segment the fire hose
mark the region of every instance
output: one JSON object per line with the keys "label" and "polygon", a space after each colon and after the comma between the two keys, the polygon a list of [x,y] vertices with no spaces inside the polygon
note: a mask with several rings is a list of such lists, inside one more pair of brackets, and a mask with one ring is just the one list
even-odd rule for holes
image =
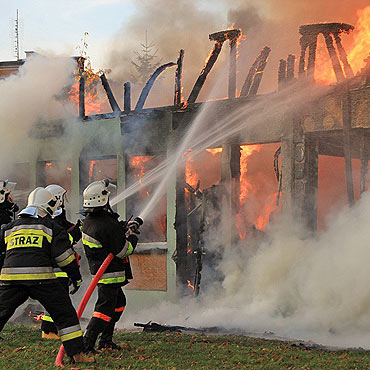
{"label": "fire hose", "polygon": [[[80,319],[89,300],[98,282],[113,259],[114,256],[111,252],[106,258],[99,269],[94,278],[90,284],[83,298],[80,303],[78,308],[76,312],[78,319]],[[65,355],[64,345],[62,344],[57,355],[55,363],[56,366],[63,367],[63,359]]]}
{"label": "fire hose", "polygon": [[[92,294],[100,279],[110,264],[114,257],[113,253],[109,253],[109,254],[103,262],[93,279],[83,297],[76,312],[79,321],[89,300]],[[57,356],[55,362],[55,366],[63,367],[63,360],[65,353],[63,343],[60,348]],[[132,232],[139,234],[140,233],[138,229],[143,223],[143,221],[140,217],[136,217],[133,222],[133,224],[130,228]],[[129,220],[125,222],[125,229],[128,223],[132,216],[131,216]]]}

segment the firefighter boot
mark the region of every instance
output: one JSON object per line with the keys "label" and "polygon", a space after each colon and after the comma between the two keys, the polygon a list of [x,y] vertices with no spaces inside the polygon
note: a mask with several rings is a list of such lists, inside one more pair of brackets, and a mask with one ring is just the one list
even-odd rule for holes
{"label": "firefighter boot", "polygon": [[112,337],[113,337],[115,322],[111,321],[106,327],[103,332],[100,339],[98,347],[99,350],[104,349],[109,349],[120,350],[121,348],[120,346],[113,342]]}
{"label": "firefighter boot", "polygon": [[83,353],[82,352],[77,354],[76,354],[71,357],[71,362],[74,363],[90,363],[95,362],[95,358],[92,356],[87,355],[89,354]]}

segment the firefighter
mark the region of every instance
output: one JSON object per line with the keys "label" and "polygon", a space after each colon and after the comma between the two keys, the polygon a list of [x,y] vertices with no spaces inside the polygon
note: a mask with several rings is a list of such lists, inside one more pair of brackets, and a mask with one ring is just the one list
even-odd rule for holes
{"label": "firefighter", "polygon": [[82,333],[77,315],[68,294],[59,283],[52,269],[53,259],[70,277],[74,286],[78,287],[81,277],[75,256],[68,243],[68,236],[65,230],[59,227],[50,217],[55,210],[57,202],[54,196],[46,189],[38,187],[28,196],[28,206],[20,212],[19,218],[13,221],[2,228],[0,234],[0,252],[3,258],[0,262],[1,271],[0,278],[0,332],[17,308],[29,298],[37,299],[50,314],[59,330],[59,334],[66,352],[71,358],[73,362],[93,362],[94,358],[86,356]]}
{"label": "firefighter", "polygon": [[15,204],[11,195],[11,191],[15,189],[16,183],[9,182],[8,180],[0,181],[0,226],[4,224],[10,223],[15,217],[15,213],[18,212],[19,208],[16,203]]}
{"label": "firefighter", "polygon": [[130,228],[129,234],[126,238],[124,229],[118,219],[119,215],[113,212],[109,204],[109,180],[91,182],[83,192],[83,207],[87,215],[82,224],[82,239],[91,274],[95,275],[109,253],[114,254],[114,258],[101,278],[98,283],[98,298],[95,305],[94,312],[85,332],[84,338],[87,351],[95,353],[95,344],[100,333],[101,335],[97,349],[120,349],[121,347],[114,343],[112,339],[115,325],[121,317],[126,305],[126,298],[122,288],[132,277],[128,256],[133,253],[138,241],[137,237],[132,230],[139,226],[134,220],[127,223]]}
{"label": "firefighter", "polygon": [[[80,223],[74,224],[68,221],[66,217],[65,204],[65,200],[67,191],[59,185],[53,184],[46,187],[46,190],[50,191],[55,197],[57,201],[56,210],[53,216],[53,221],[68,232],[69,237],[68,246],[71,247],[75,254],[77,262],[79,262],[79,255],[73,250],[73,246],[81,239]],[[46,311],[42,318],[41,331],[42,329],[42,338],[49,339],[59,339],[58,331],[49,314]],[[69,289],[69,285],[71,281],[66,272],[60,269],[55,261],[53,265],[53,270],[59,282],[68,293]],[[70,294],[76,293],[79,287],[71,289]]]}

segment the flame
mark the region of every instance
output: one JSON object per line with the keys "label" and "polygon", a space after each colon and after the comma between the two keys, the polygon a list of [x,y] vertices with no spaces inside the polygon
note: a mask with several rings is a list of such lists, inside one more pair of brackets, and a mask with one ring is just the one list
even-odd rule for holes
{"label": "flame", "polygon": [[187,254],[191,254],[192,253],[191,244],[191,235],[189,234],[187,234]]}
{"label": "flame", "polygon": [[[186,183],[195,188],[197,184],[199,178],[198,175],[195,170],[194,163],[192,157],[188,157],[187,161],[186,159],[185,170],[185,179]],[[187,188],[186,190],[185,188],[186,192],[188,192]]]}
{"label": "flame", "polygon": [[46,168],[52,168],[53,166],[52,162],[46,162],[45,164]]}
{"label": "flame", "polygon": [[90,183],[93,177],[94,171],[94,166],[95,166],[97,162],[96,160],[92,160],[90,161],[89,170],[89,183]]}
{"label": "flame", "polygon": [[[145,169],[145,163],[149,161],[152,157],[150,156],[132,156],[130,160],[130,164],[131,168],[135,169],[134,174],[140,184],[142,184],[142,179],[145,174],[146,170]],[[150,195],[147,189],[143,192],[148,196]]]}
{"label": "flame", "polygon": [[365,65],[365,60],[370,54],[370,5],[357,11],[358,19],[354,32],[354,43],[355,45],[348,55],[349,62],[353,69],[355,73],[360,71]]}
{"label": "flame", "polygon": [[248,170],[248,157],[253,153],[257,151],[260,151],[261,146],[259,145],[243,145],[241,146],[240,169],[240,196],[239,198],[240,202],[240,206],[244,205],[246,199],[248,195],[248,193],[252,186],[246,178],[246,177]]}
{"label": "flame", "polygon": [[268,225],[270,221],[270,217],[273,212],[275,212],[277,206],[276,205],[276,201],[277,191],[276,193],[270,194],[267,198],[264,205],[264,208],[261,214],[257,219],[255,223],[256,228],[260,230],[265,230],[266,226]]}
{"label": "flame", "polygon": [[[369,55],[370,51],[370,6],[358,10],[357,13],[358,18],[353,34],[353,48],[348,53],[348,61],[353,70],[354,74],[359,73],[366,64],[366,59]],[[336,83],[336,79],[332,64],[327,51],[323,37],[319,36],[318,40],[317,53],[315,69],[315,78],[316,82],[326,85]]]}
{"label": "flame", "polygon": [[222,153],[222,148],[209,148],[207,149],[205,150],[213,155],[217,155],[216,154]]}
{"label": "flame", "polygon": [[81,74],[80,65],[80,61],[77,63],[79,64],[74,72],[75,78],[75,83],[71,87],[68,93],[70,100],[78,106],[79,104],[79,94],[80,84],[81,75],[85,81],[85,89],[84,93],[85,97],[85,115],[89,115],[95,113],[101,113],[103,109],[104,103],[103,99],[99,96],[97,88],[100,79],[98,74],[102,72],[100,69],[96,74],[92,69],[90,59],[85,54],[84,58],[86,63],[84,66],[84,69]]}
{"label": "flame", "polygon": [[195,289],[193,285],[191,284],[190,280],[187,280],[188,287],[190,287],[194,292]]}
{"label": "flame", "polygon": [[72,168],[71,167],[67,167],[66,170],[68,171],[72,171]]}

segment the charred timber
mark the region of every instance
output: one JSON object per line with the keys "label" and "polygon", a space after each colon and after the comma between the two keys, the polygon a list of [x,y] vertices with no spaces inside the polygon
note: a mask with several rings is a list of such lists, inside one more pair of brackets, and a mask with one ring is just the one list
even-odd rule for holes
{"label": "charred timber", "polygon": [[84,63],[85,59],[81,57],[78,60],[79,80],[79,115],[80,119],[84,120],[86,118],[85,111],[85,88],[84,67]]}
{"label": "charred timber", "polygon": [[79,116],[81,119],[85,119],[86,118],[85,111],[85,80],[83,75],[81,75],[79,81]]}
{"label": "charred timber", "polygon": [[104,73],[100,76],[102,83],[102,84],[107,95],[109,103],[111,107],[113,112],[116,113],[120,112],[121,110],[115,98],[111,89],[108,81]]}
{"label": "charred timber", "polygon": [[333,43],[333,39],[331,35],[329,34],[324,34],[324,37],[326,44],[330,57],[334,71],[336,76],[337,82],[341,82],[345,79],[340,62],[336,53],[335,50]]}
{"label": "charred timber", "polygon": [[204,84],[207,77],[213,66],[217,60],[218,57],[222,48],[223,42],[217,41],[216,42],[214,46],[214,47],[209,56],[205,66],[202,70],[189,96],[187,101],[187,105],[188,104],[196,103],[195,102],[200,92],[200,91]]}
{"label": "charred timber", "polygon": [[226,41],[227,40],[231,40],[229,41],[235,40],[239,38],[241,34],[241,30],[239,29],[229,29],[231,30],[226,30],[213,33],[209,35],[209,39],[210,41],[214,41],[222,43]]}
{"label": "charred timber", "polygon": [[346,52],[341,42],[340,34],[338,33],[334,33],[334,37],[336,44],[339,56],[343,65],[346,76],[346,78],[350,78],[354,77],[354,74],[352,69],[348,61]]}
{"label": "charred timber", "polygon": [[279,89],[286,81],[287,77],[287,73],[286,69],[287,67],[287,63],[284,59],[280,59],[279,63],[278,74],[278,83]]}
{"label": "charred timber", "polygon": [[262,76],[263,71],[266,65],[267,59],[271,51],[270,47],[265,46],[260,53],[256,58],[249,71],[246,79],[241,90],[240,97],[245,96],[249,96],[250,94],[252,84],[254,84],[254,80],[256,76],[257,72],[262,75],[258,77],[255,85],[253,89],[256,90],[256,88],[258,89]]}
{"label": "charred timber", "polygon": [[327,33],[332,33],[332,34],[345,32],[347,33],[353,30],[354,26],[344,23],[333,22],[331,23],[323,23],[311,24],[303,25],[299,27],[299,31],[301,35],[317,35],[320,33],[324,34]]}
{"label": "charred timber", "polygon": [[125,84],[124,82],[124,112],[127,113],[131,111],[131,84],[130,82],[126,82]]}
{"label": "charred timber", "polygon": [[174,102],[174,106],[176,107],[180,107],[182,98],[182,71],[183,65],[184,51],[182,48],[179,53],[179,56],[177,62],[177,66],[175,76],[175,83]]}
{"label": "charred timber", "polygon": [[264,55],[257,68],[256,71],[253,81],[252,85],[248,94],[248,96],[253,96],[257,95],[258,90],[262,79],[264,70],[266,66],[268,57],[271,50],[270,48]]}
{"label": "charred timber", "polygon": [[177,64],[173,62],[169,62],[157,68],[156,70],[149,79],[143,89],[141,93],[135,108],[135,111],[142,110],[143,108],[148,95],[156,79],[162,72],[168,68],[176,65]]}
{"label": "charred timber", "polygon": [[230,55],[229,74],[228,95],[229,98],[235,98],[236,94],[236,70],[237,50],[237,39],[233,39],[231,40],[230,41]]}
{"label": "charred timber", "polygon": [[288,81],[293,80],[294,78],[294,71],[295,59],[295,55],[291,54],[289,54],[287,60],[287,71],[286,76]]}

